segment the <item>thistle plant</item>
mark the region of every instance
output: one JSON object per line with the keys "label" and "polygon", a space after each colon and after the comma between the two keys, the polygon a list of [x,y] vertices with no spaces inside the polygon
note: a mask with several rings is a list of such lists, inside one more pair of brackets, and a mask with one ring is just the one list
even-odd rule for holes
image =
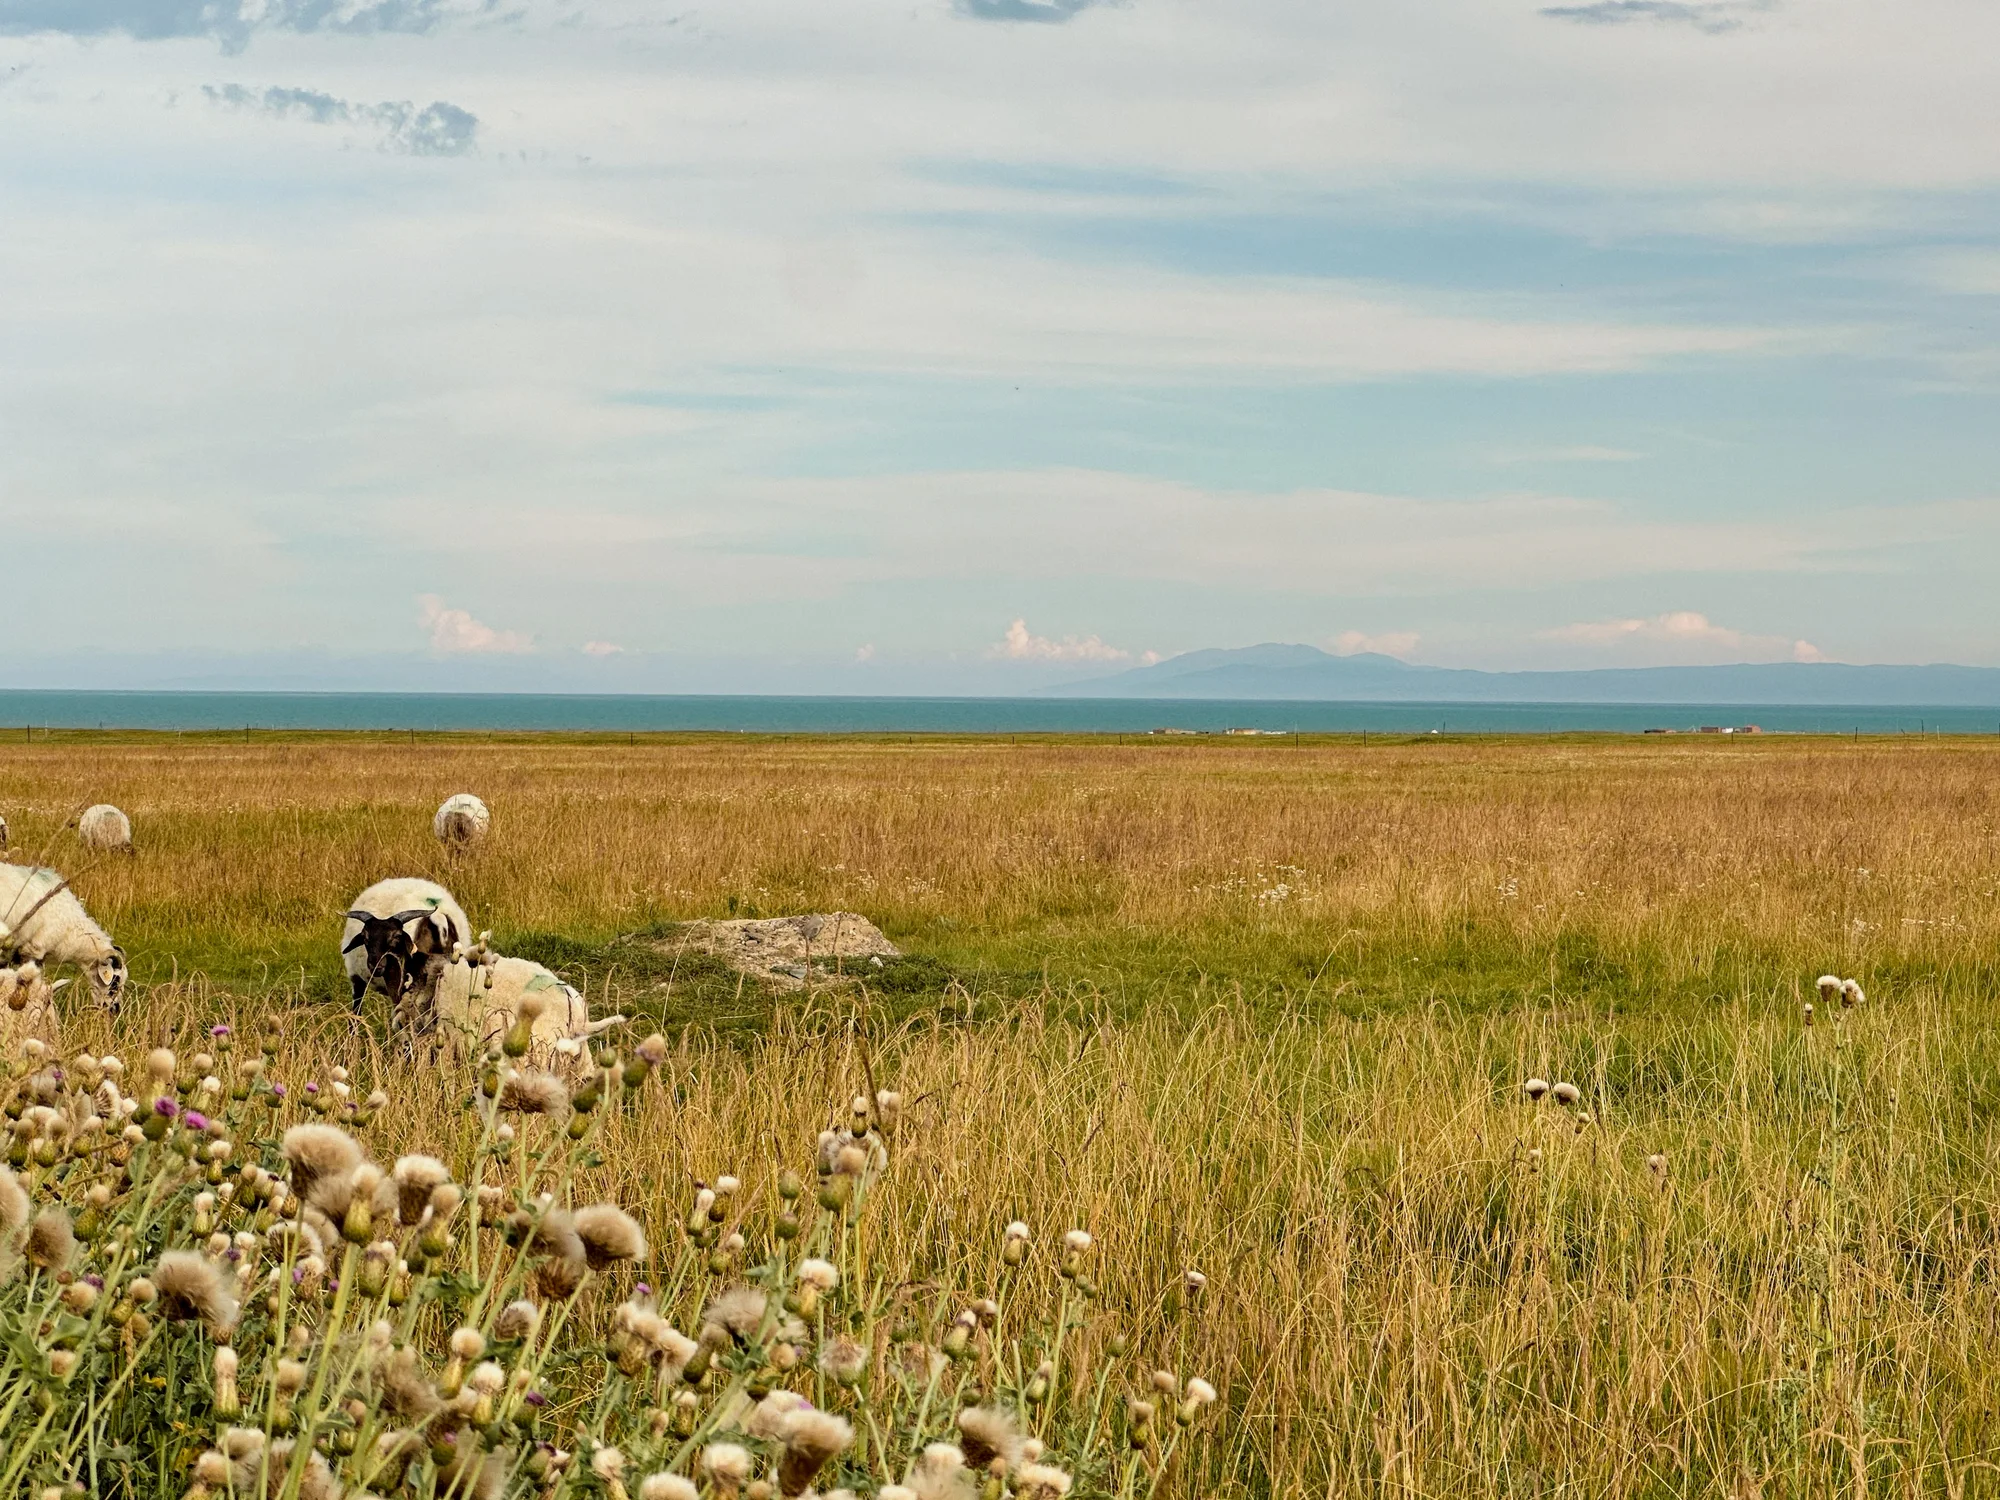
{"label": "thistle plant", "polygon": [[[759,1188],[729,1174],[699,1185],[662,1244],[624,1204],[582,1201],[602,1126],[651,1087],[666,1046],[655,1036],[624,1052],[601,1036],[567,1079],[526,1069],[518,1037],[497,1044],[464,1081],[465,1128],[458,1140],[382,1163],[369,1145],[388,1098],[358,1098],[345,1068],[292,1088],[276,1024],[247,1046],[223,1025],[191,1056],[157,1048],[136,1068],[30,1041],[0,1067],[7,1130],[0,1202],[0,1494],[311,1500],[550,1500],[569,1495],[624,1500],[759,1500],[878,1495],[894,1500],[1053,1500],[1061,1495],[1152,1496],[1171,1476],[1179,1446],[1202,1435],[1215,1390],[1196,1375],[1126,1363],[1126,1338],[1066,1339],[1089,1322],[1105,1330],[1089,1268],[1102,1249],[1082,1228],[1038,1238],[1024,1223],[999,1226],[963,1260],[990,1267],[995,1284],[918,1300],[874,1271],[868,1203],[897,1164],[902,1099],[891,1089],[857,1095],[802,1159],[817,1183],[789,1169]],[[1051,1271],[1060,1290],[1054,1324],[1034,1318],[1026,1279]]]}

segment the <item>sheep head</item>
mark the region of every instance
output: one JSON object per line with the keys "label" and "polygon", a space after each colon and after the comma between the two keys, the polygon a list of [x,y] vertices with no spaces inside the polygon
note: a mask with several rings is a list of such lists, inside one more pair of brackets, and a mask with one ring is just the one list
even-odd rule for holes
{"label": "sheep head", "polygon": [[89,965],[87,971],[91,990],[98,1004],[114,1016],[119,1012],[129,975],[127,961],[123,950],[114,946],[106,956]]}
{"label": "sheep head", "polygon": [[343,954],[364,950],[370,983],[394,1000],[404,999],[420,982],[431,981],[447,965],[460,938],[455,922],[443,913],[422,907],[382,917],[362,910],[350,910],[344,915],[361,926],[343,947]]}

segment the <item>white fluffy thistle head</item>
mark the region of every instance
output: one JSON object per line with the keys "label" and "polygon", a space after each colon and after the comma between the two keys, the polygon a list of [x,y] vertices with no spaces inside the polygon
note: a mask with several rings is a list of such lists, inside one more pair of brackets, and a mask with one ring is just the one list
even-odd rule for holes
{"label": "white fluffy thistle head", "polygon": [[593,1269],[602,1270],[619,1261],[643,1260],[647,1253],[647,1243],[643,1231],[634,1219],[615,1204],[597,1203],[575,1210],[573,1224],[587,1260]]}

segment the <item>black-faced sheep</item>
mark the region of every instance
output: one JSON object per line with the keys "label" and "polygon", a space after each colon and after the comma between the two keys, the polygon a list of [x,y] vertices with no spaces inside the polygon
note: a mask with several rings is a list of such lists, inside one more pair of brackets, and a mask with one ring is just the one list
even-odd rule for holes
{"label": "black-faced sheep", "polygon": [[350,983],[352,1006],[358,1017],[364,997],[372,988],[388,997],[401,1020],[417,1034],[427,1034],[434,1026],[437,983],[461,946],[470,942],[470,925],[461,907],[443,886],[421,878],[393,878],[376,883],[357,896],[345,916],[340,952]]}
{"label": "black-faced sheep", "polygon": [[101,1005],[115,1012],[121,1004],[128,976],[125,954],[90,916],[58,871],[35,866],[0,864],[0,954],[15,956],[38,965],[55,963],[75,965],[85,971],[93,994]]}

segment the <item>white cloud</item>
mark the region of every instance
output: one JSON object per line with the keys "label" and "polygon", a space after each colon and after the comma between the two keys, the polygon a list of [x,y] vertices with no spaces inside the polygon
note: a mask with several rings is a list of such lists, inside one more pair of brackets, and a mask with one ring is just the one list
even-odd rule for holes
{"label": "white cloud", "polygon": [[865,644],[857,648],[854,659],[857,663],[866,663],[872,661],[877,653],[874,644]]}
{"label": "white cloud", "polygon": [[605,657],[624,653],[625,647],[608,641],[594,640],[585,643],[581,649],[584,655],[595,657]]}
{"label": "white cloud", "polygon": [[1577,445],[1578,446],[1497,450],[1488,460],[1497,465],[1538,464],[1618,463],[1635,461],[1645,456],[1637,451],[1607,446]]}
{"label": "white cloud", "polygon": [[1588,3],[1544,6],[1539,13],[1548,18],[1583,24],[1611,25],[1647,22],[1685,25],[1703,33],[1714,34],[1737,30],[1751,17],[1774,10],[1777,0],[1704,0],[1700,3],[1690,3],[1686,0],[1592,0]]}
{"label": "white cloud", "polygon": [[446,607],[439,595],[419,595],[419,624],[429,633],[431,649],[440,654],[524,654],[533,650],[532,637],[513,631],[499,631],[477,620],[466,610]]}
{"label": "white cloud", "polygon": [[464,156],[474,151],[479,123],[475,115],[446,101],[435,101],[421,109],[409,100],[360,105],[317,90],[294,87],[271,87],[258,92],[239,84],[203,85],[203,95],[217,106],[316,125],[345,125],[362,127],[378,138],[382,149],[417,156]]}
{"label": "white cloud", "polygon": [[1420,640],[1419,633],[1407,631],[1370,634],[1355,630],[1340,632],[1333,640],[1334,653],[1342,656],[1360,653],[1376,653],[1405,659],[1414,652]]}
{"label": "white cloud", "polygon": [[1646,618],[1625,618],[1575,623],[1540,633],[1543,639],[1593,647],[1662,646],[1703,659],[1720,656],[1766,659],[1787,657],[1798,662],[1824,660],[1820,650],[1807,640],[1745,632],[1711,622],[1705,614],[1692,611],[1673,611]]}
{"label": "white cloud", "polygon": [[1102,663],[1131,661],[1135,657],[1131,651],[1108,645],[1096,635],[1083,637],[1071,636],[1058,640],[1031,634],[1024,619],[1016,618],[1008,628],[1001,642],[988,650],[988,655],[997,659],[1069,663],[1084,662]]}
{"label": "white cloud", "polygon": [[2000,250],[1961,248],[1953,250],[1928,253],[1913,258],[1919,280],[1940,290],[1965,295],[1983,296],[2000,295]]}

